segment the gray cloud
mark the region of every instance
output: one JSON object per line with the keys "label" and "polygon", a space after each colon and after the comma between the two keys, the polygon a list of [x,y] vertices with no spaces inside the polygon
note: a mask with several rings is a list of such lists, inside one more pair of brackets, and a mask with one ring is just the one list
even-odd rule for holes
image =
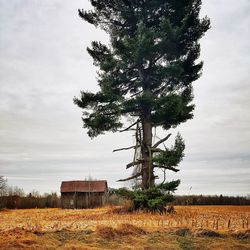
{"label": "gray cloud", "polygon": [[[78,95],[81,89],[97,90],[96,75],[92,61],[85,48],[94,40],[108,41],[107,35],[84,22],[77,15],[77,8],[90,8],[89,1],[29,0],[0,0],[0,142],[0,173],[6,176],[11,184],[23,187],[26,192],[36,189],[42,192],[58,191],[61,180],[85,178],[90,175],[95,178],[107,179],[110,186],[117,187],[123,185],[114,181],[131,173],[123,167],[132,157],[129,152],[112,153],[112,149],[131,145],[133,139],[130,134],[108,134],[91,141],[86,134],[86,130],[82,129],[81,112],[72,102],[73,97]],[[202,51],[201,58],[204,62],[203,76],[194,84],[194,88],[196,109],[194,119],[178,127],[173,133],[180,131],[186,142],[186,157],[180,166],[181,170],[178,174],[169,174],[169,179],[181,178],[182,183],[177,193],[188,193],[192,185],[192,192],[198,194],[224,194],[245,195],[249,193],[250,137],[249,127],[250,121],[249,109],[250,105],[249,64],[250,36],[249,32],[250,18],[250,5],[248,0],[240,0],[236,2],[232,0],[203,0],[202,14],[211,17],[212,28],[202,40]]]}

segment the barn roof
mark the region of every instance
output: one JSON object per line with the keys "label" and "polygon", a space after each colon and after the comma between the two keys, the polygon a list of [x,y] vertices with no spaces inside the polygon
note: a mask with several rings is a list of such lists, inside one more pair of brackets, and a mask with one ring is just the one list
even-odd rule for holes
{"label": "barn roof", "polygon": [[76,181],[62,181],[61,186],[61,193],[68,192],[103,192],[107,191],[107,181],[105,180],[83,181],[78,180]]}

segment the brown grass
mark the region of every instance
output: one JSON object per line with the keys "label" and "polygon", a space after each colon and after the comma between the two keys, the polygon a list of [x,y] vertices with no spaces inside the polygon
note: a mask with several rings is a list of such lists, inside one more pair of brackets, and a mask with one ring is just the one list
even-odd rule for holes
{"label": "brown grass", "polygon": [[47,209],[5,210],[0,212],[0,249],[109,249],[250,249],[250,245],[249,241],[250,237],[249,221],[250,215],[250,206],[176,206],[174,214],[159,215],[140,212],[136,213],[126,213],[126,211],[117,207],[108,207],[96,209],[75,210]]}

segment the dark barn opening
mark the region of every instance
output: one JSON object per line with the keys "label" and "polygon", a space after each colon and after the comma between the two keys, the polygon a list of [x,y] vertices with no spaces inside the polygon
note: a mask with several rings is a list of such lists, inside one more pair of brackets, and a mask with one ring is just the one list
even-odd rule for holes
{"label": "dark barn opening", "polygon": [[88,180],[89,181],[63,181],[61,184],[61,207],[64,208],[91,208],[103,206],[105,204],[107,197],[107,193],[108,189],[106,180],[96,180],[92,181]]}

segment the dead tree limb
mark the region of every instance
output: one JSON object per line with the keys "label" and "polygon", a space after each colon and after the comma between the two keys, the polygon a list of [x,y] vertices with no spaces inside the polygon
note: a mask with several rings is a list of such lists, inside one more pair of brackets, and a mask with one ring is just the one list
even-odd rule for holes
{"label": "dead tree limb", "polygon": [[135,147],[136,146],[132,146],[130,147],[122,148],[113,150],[113,152],[115,152],[125,150],[134,149]]}
{"label": "dead tree limb", "polygon": [[125,179],[122,179],[118,180],[119,182],[123,181],[127,181],[133,179],[134,179],[142,175],[142,173],[138,173],[134,175]]}
{"label": "dead tree limb", "polygon": [[134,161],[128,164],[127,163],[126,169],[127,169],[133,166],[138,165],[144,162],[142,161],[144,160],[140,159],[138,160],[134,162]]}
{"label": "dead tree limb", "polygon": [[160,169],[163,171],[164,177],[162,183],[163,185],[165,183],[166,179],[166,169]]}
{"label": "dead tree limb", "polygon": [[151,148],[151,152],[154,153],[160,152],[158,153],[162,152],[166,152],[165,151],[159,148]]}
{"label": "dead tree limb", "polygon": [[160,165],[156,165],[152,166],[155,168],[155,167],[159,168],[166,169],[176,172],[179,172],[180,170],[173,167]]}
{"label": "dead tree limb", "polygon": [[132,97],[136,96],[141,93],[143,93],[143,90],[142,90],[130,96]]}
{"label": "dead tree limb", "polygon": [[132,124],[128,127],[122,130],[119,130],[119,132],[123,132],[129,130],[130,129],[140,121],[139,118],[137,121]]}
{"label": "dead tree limb", "polygon": [[162,143],[166,141],[171,135],[171,133],[169,134],[164,138],[160,140],[152,146],[154,147],[152,148],[155,148],[161,144]]}
{"label": "dead tree limb", "polygon": [[151,182],[151,178],[152,178],[151,174],[152,168],[152,154],[151,147],[149,146],[147,146],[148,151],[149,155],[149,162],[150,160],[149,169],[149,175],[148,179],[149,183]]}
{"label": "dead tree limb", "polygon": [[138,128],[139,124],[137,122],[135,137],[136,139],[136,143],[134,153],[133,162],[135,162],[137,157],[137,155],[135,154],[137,154],[138,140]]}

